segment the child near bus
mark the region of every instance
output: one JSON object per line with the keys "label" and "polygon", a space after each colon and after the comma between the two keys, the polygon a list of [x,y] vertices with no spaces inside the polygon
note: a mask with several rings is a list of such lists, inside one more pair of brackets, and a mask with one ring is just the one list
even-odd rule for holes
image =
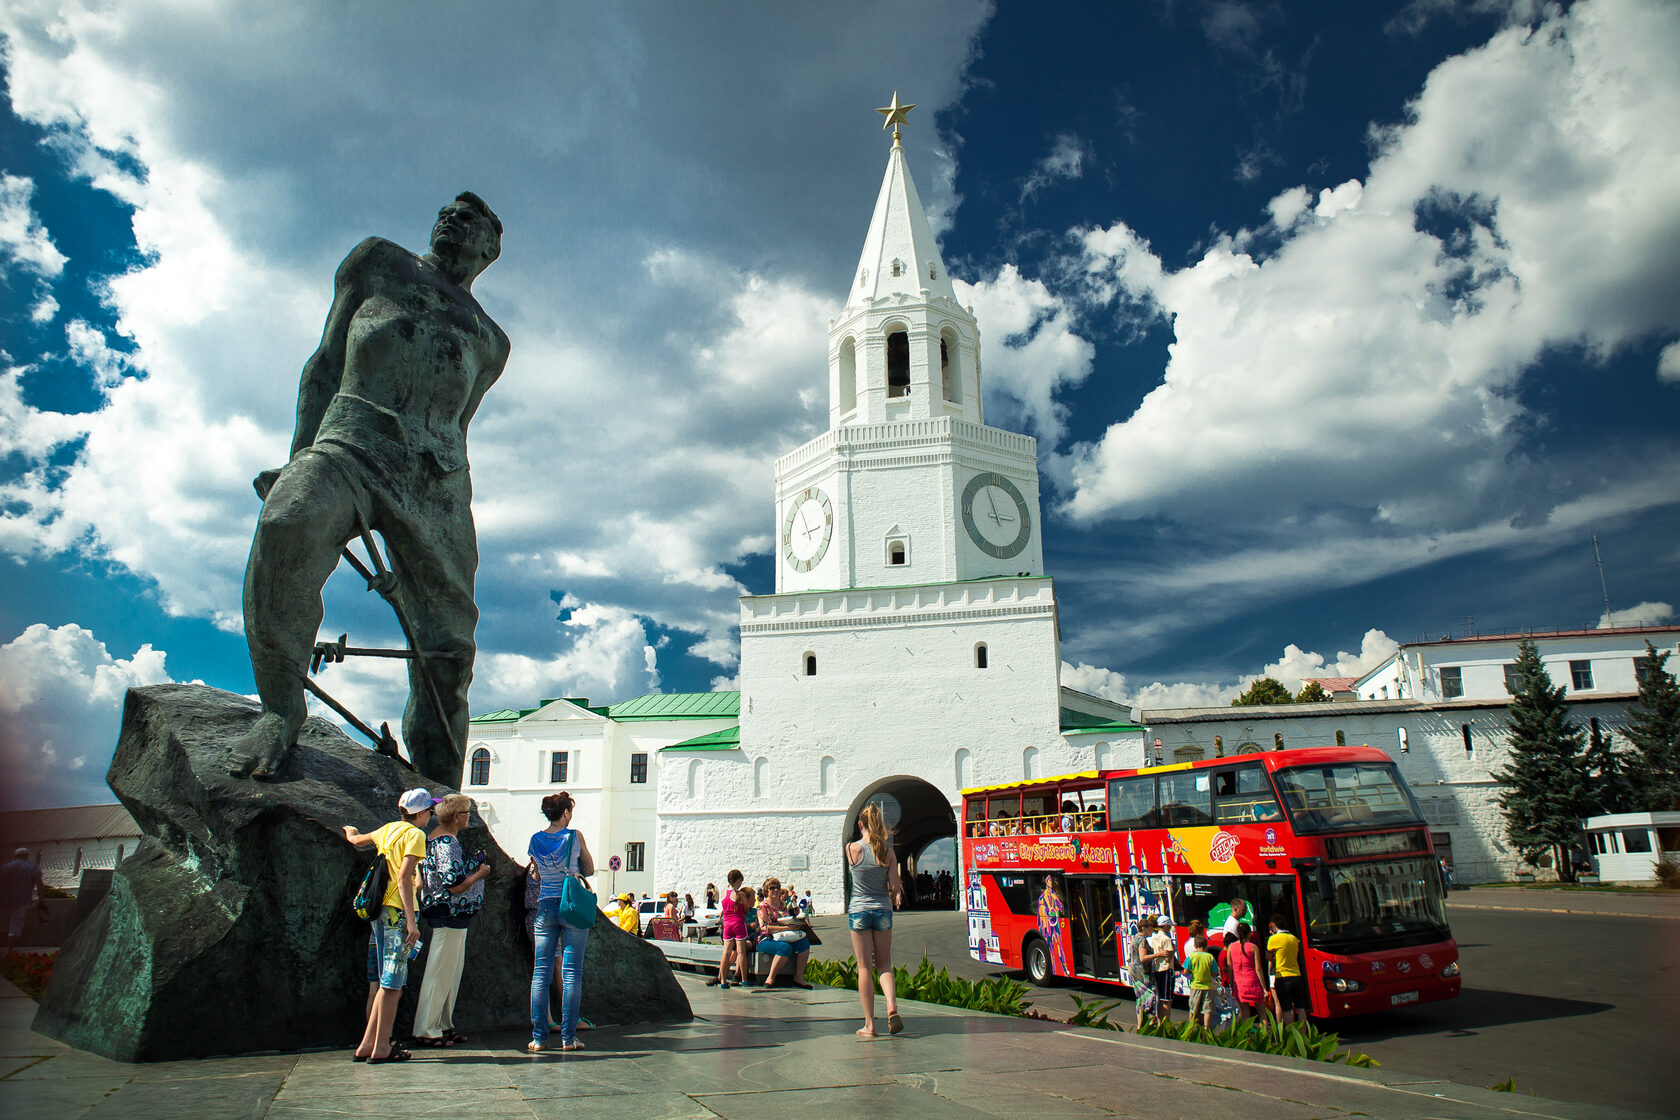
{"label": "child near bus", "polygon": [[1214,973],[1216,961],[1208,949],[1208,941],[1204,932],[1197,932],[1192,941],[1192,952],[1186,957],[1185,968],[1190,978],[1189,1014],[1192,1021],[1199,1019],[1205,1028],[1212,1029],[1213,1023],[1215,986]]}

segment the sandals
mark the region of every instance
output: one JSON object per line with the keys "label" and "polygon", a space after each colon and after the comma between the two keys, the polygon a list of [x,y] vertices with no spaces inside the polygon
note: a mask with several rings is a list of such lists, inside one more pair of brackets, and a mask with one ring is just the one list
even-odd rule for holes
{"label": "sandals", "polygon": [[898,1012],[895,1010],[888,1013],[888,1019],[889,1034],[895,1035],[901,1033],[904,1029],[904,1023]]}
{"label": "sandals", "polygon": [[454,1046],[456,1041],[450,1038],[447,1031],[443,1037],[414,1036],[409,1042],[416,1047],[429,1049],[438,1048],[446,1048]]}
{"label": "sandals", "polygon": [[872,1029],[868,1030],[860,1028],[854,1032],[861,1039],[871,1040],[878,1037],[877,1033]]}
{"label": "sandals", "polygon": [[567,1052],[584,1050],[585,1046],[581,1041],[575,1039],[570,1042],[561,1043],[560,1049]]}
{"label": "sandals", "polygon": [[370,1065],[394,1062],[403,1062],[409,1060],[411,1056],[410,1052],[400,1047],[393,1047],[386,1057],[368,1057],[365,1062]]}
{"label": "sandals", "polygon": [[446,1045],[462,1045],[469,1041],[468,1037],[458,1033],[452,1028],[444,1030],[442,1036]]}
{"label": "sandals", "polygon": [[531,1040],[526,1047],[527,1051],[531,1053],[540,1053],[545,1052],[548,1048],[547,1043],[535,1040]]}
{"label": "sandals", "polygon": [[814,985],[808,982],[801,980],[790,981],[794,987],[806,990],[814,990]]}

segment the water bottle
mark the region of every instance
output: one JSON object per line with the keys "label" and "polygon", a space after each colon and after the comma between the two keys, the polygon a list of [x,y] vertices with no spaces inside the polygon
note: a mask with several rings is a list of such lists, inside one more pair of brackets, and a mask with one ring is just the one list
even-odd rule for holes
{"label": "water bottle", "polygon": [[417,959],[424,945],[423,941],[417,940],[409,951],[408,957],[411,962]]}

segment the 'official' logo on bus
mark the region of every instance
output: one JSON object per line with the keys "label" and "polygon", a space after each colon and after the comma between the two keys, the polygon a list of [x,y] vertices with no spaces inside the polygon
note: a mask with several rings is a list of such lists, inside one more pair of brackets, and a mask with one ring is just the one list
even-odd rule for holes
{"label": "'official' logo on bus", "polygon": [[1211,840],[1209,851],[1209,857],[1215,863],[1224,863],[1233,859],[1238,843],[1237,836],[1221,830]]}

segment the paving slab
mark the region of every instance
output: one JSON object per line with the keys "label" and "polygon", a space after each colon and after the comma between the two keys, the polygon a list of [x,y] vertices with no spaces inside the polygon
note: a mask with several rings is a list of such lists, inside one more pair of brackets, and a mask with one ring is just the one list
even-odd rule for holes
{"label": "paving slab", "polygon": [[904,1001],[905,1033],[863,1041],[853,1033],[861,1019],[855,993],[832,990],[741,993],[705,987],[699,976],[678,975],[697,1017],[685,1023],[611,1026],[585,1032],[583,1051],[528,1054],[522,1032],[491,1033],[455,1048],[416,1051],[410,1061],[372,1066],[351,1061],[348,1049],[130,1065],[75,1051],[27,1031],[30,1001],[0,992],[0,1035],[16,1052],[0,1051],[0,1115],[9,1120],[121,1117],[125,1120],[297,1120],[339,1117],[441,1116],[509,1120],[772,1120],[846,1112],[927,1120],[1031,1117],[1035,1120],[1135,1117],[1151,1120],[1247,1115],[1303,1120],[1364,1115],[1393,1120],[1629,1120],[1639,1114],[1460,1085],[1425,1074],[1354,1069]]}

